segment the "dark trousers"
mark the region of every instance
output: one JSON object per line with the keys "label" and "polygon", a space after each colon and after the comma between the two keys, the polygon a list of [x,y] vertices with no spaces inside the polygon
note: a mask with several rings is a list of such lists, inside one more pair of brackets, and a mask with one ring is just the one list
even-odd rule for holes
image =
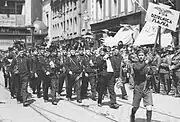
{"label": "dark trousers", "polygon": [[46,76],[44,73],[43,82],[43,98],[44,100],[48,100],[48,89],[50,85],[50,80],[51,80],[49,76]]}
{"label": "dark trousers", "polygon": [[56,100],[56,92],[58,88],[59,81],[57,77],[56,76],[52,76],[54,77],[51,77],[51,82],[50,80],[51,86],[51,90],[52,102]]}
{"label": "dark trousers", "polygon": [[98,93],[98,104],[101,104],[102,102],[102,98],[104,93],[106,89],[107,88],[108,88],[110,95],[110,100],[111,104],[115,104],[116,102],[116,95],[114,89],[115,82],[113,81],[115,81],[114,78],[113,73],[105,73],[107,74],[99,77],[98,86],[97,85],[98,89],[97,87]]}
{"label": "dark trousers", "polygon": [[81,93],[81,97],[83,98],[87,95],[88,85],[88,80],[90,79],[83,74],[82,80]]}
{"label": "dark trousers", "polygon": [[[61,94],[64,83],[66,78],[66,74],[65,73],[61,73],[59,76],[59,81],[58,90],[58,94]],[[67,85],[65,86],[67,87]],[[66,88],[66,89],[67,89],[68,88]],[[66,92],[67,92],[67,91],[66,90]]]}
{"label": "dark trousers", "polygon": [[94,98],[96,97],[96,90],[97,82],[96,84],[95,74],[94,73],[90,73],[89,72],[88,77],[83,76],[82,83],[81,92],[81,96],[84,97],[85,97],[85,96],[87,93],[88,87],[88,83],[90,83],[91,89],[91,97]]}
{"label": "dark trousers", "polygon": [[37,96],[41,94],[40,92],[41,90],[41,80],[38,76],[37,78],[31,78],[31,87],[34,93],[37,89]]}
{"label": "dark trousers", "polygon": [[17,101],[22,101],[22,97],[21,92],[22,84],[20,79],[20,75],[18,74],[16,74],[15,77],[15,79],[13,79],[15,83],[16,89],[16,97]]}
{"label": "dark trousers", "polygon": [[10,79],[11,80],[10,78],[10,74],[5,72],[4,68],[3,71],[4,77],[5,87],[10,89],[11,83]]}
{"label": "dark trousers", "polygon": [[11,79],[10,92],[12,97],[15,97],[13,96],[18,94],[16,94],[17,92],[16,93],[17,89],[17,84],[20,79],[19,74],[12,74]]}
{"label": "dark trousers", "polygon": [[169,73],[160,73],[160,78],[162,83],[164,87],[164,91],[167,93],[169,93],[171,90],[171,82],[170,78]]}
{"label": "dark trousers", "polygon": [[41,83],[43,82],[41,82],[43,79],[42,72],[38,71],[37,73],[38,77],[37,78],[33,77],[31,79],[30,86],[32,89],[34,93],[37,89],[37,96],[40,96],[41,92],[40,94],[41,88]]}
{"label": "dark trousers", "polygon": [[160,84],[159,75],[157,74],[153,74],[152,79],[153,90],[157,93],[160,93]]}
{"label": "dark trousers", "polygon": [[180,81],[180,71],[174,71],[173,74],[173,78],[172,76],[173,80],[173,86],[175,90],[175,95],[179,95],[178,85]]}
{"label": "dark trousers", "polygon": [[27,100],[28,95],[27,90],[28,86],[29,78],[28,76],[21,76],[20,74],[20,79],[22,87],[21,85],[21,93],[23,102],[24,104]]}
{"label": "dark trousers", "polygon": [[81,79],[77,80],[79,81],[75,81],[76,77],[80,75],[78,74],[74,74],[72,75],[68,75],[68,80],[67,93],[66,97],[69,98],[73,97],[72,96],[72,89],[74,85],[75,87],[75,91],[77,96],[77,100],[80,100],[81,98],[81,85],[82,85],[80,80],[83,80]]}
{"label": "dark trousers", "polygon": [[97,85],[96,80],[94,74],[93,76],[89,76],[88,78],[90,83],[91,88],[91,92],[92,98],[95,98],[96,96],[96,89]]}
{"label": "dark trousers", "polygon": [[121,87],[122,97],[127,96],[127,92],[125,88],[125,83],[122,83],[122,87],[121,85],[120,89]]}

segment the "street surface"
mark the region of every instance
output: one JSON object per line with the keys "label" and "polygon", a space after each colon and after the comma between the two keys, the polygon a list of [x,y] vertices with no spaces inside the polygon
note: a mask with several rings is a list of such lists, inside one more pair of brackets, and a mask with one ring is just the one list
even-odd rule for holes
{"label": "street surface", "polygon": [[[0,122],[129,122],[129,118],[131,109],[132,97],[132,90],[129,89],[127,84],[126,88],[128,92],[129,100],[122,100],[120,97],[120,91],[116,88],[117,98],[117,103],[121,105],[117,110],[109,108],[108,104],[109,98],[107,97],[103,100],[104,104],[102,108],[98,107],[96,102],[91,100],[92,99],[87,99],[83,100],[83,103],[79,104],[75,100],[71,102],[67,101],[64,95],[57,98],[59,101],[57,106],[53,106],[50,101],[49,103],[43,103],[43,98],[37,99],[35,94],[31,96],[33,97],[29,99],[32,104],[28,107],[23,108],[22,104],[17,104],[16,99],[11,99],[9,91],[4,88],[4,80],[1,71],[0,74]],[[153,94],[154,101],[153,114],[153,122],[180,122],[180,98],[175,98],[171,96],[160,95],[158,94]],[[141,107],[138,111],[136,115],[136,122],[145,122],[146,115],[146,111],[142,104]],[[27,90],[31,93],[30,89]]]}

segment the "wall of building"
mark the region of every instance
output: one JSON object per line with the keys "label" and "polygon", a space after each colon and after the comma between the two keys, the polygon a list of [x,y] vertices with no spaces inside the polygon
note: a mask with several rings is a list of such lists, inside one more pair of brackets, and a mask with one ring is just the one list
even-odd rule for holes
{"label": "wall of building", "polygon": [[31,6],[31,0],[26,0],[25,3],[25,25],[27,26],[32,24],[31,15],[32,11],[31,13],[31,8],[32,4]]}
{"label": "wall of building", "polygon": [[42,9],[41,0],[25,0],[25,22],[26,20],[25,24],[26,23],[25,25],[29,26],[27,25],[32,25],[33,22],[38,18],[40,20],[42,20]]}
{"label": "wall of building", "polygon": [[[49,21],[49,29],[51,25],[51,34],[52,41],[63,40],[71,40],[82,36],[83,35],[84,35],[88,32],[86,31],[90,31],[90,26],[91,14],[90,9],[91,11],[91,6],[88,4],[92,4],[90,0],[55,0],[51,2],[51,12],[52,16],[50,17],[51,21]],[[44,10],[48,10],[50,9],[46,9],[45,4],[43,4],[44,8],[43,6]],[[45,14],[47,13],[43,12],[43,16],[45,16]],[[44,23],[46,20],[43,19]],[[47,1],[47,0],[43,2],[44,3]]]}
{"label": "wall of building", "polygon": [[42,21],[48,28],[48,37],[47,38],[49,39],[49,43],[53,42],[52,41],[52,18],[51,20],[52,16],[51,5],[50,6],[51,0],[47,0],[43,2],[42,9]]}
{"label": "wall of building", "polygon": [[[92,0],[92,2],[93,10],[91,10],[92,18],[93,16],[92,22],[91,24],[108,20],[123,16],[135,13],[144,10],[133,0]],[[148,5],[148,2],[153,0],[137,0],[139,3],[141,5],[146,9]]]}

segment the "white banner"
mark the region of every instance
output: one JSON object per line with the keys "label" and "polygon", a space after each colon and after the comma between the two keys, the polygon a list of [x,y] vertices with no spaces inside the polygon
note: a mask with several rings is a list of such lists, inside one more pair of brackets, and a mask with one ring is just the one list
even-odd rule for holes
{"label": "white banner", "polygon": [[173,10],[168,8],[161,5],[156,4],[149,2],[149,4],[145,20],[148,22],[150,22],[158,25],[164,28],[171,29],[169,30],[176,31],[177,24],[179,19],[179,16],[180,12],[178,11]]}
{"label": "white banner", "polygon": [[117,46],[119,41],[122,41],[124,45],[125,44],[128,44],[126,45],[130,44],[134,43],[133,42],[136,38],[139,33],[140,27],[139,25],[121,25],[124,27],[121,27],[119,31],[118,31],[114,37],[108,37],[104,39],[104,45],[109,46]]}
{"label": "white banner", "polygon": [[[148,22],[147,21],[140,33],[135,41],[134,45],[138,46],[143,45],[155,44],[156,34],[157,36],[158,26],[156,25],[154,25]],[[172,41],[172,37],[171,33],[165,33],[164,29],[162,29],[161,34],[161,46],[164,47],[168,47],[166,46],[171,45]]]}

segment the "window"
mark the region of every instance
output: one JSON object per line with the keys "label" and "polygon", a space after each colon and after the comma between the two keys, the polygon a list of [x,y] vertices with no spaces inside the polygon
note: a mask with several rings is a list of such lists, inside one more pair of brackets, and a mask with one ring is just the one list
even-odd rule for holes
{"label": "window", "polygon": [[66,12],[67,11],[68,13],[69,9],[69,1],[67,1],[66,5],[67,4]]}
{"label": "window", "polygon": [[73,27],[72,19],[70,19],[70,33],[72,33],[72,28],[73,30],[72,25]]}
{"label": "window", "polygon": [[128,5],[127,9],[128,13],[129,13],[133,12],[134,8],[134,4],[135,5],[133,1],[132,0],[128,0],[127,4],[128,2]]}
{"label": "window", "polygon": [[77,7],[77,0],[74,0],[74,11]]}
{"label": "window", "polygon": [[49,26],[49,14],[47,12],[46,16],[46,18],[47,22],[46,25]]}
{"label": "window", "polygon": [[67,20],[67,29],[65,30],[69,31],[69,20]]}
{"label": "window", "polygon": [[73,24],[74,34],[78,33],[77,32],[77,18],[75,16],[74,21],[74,26]]}
{"label": "window", "polygon": [[118,11],[117,8],[118,8],[117,5],[118,5],[117,0],[112,0],[112,16],[115,17],[116,16]]}
{"label": "window", "polygon": [[121,1],[121,13],[124,12],[125,12],[125,0],[121,0],[120,3]]}

